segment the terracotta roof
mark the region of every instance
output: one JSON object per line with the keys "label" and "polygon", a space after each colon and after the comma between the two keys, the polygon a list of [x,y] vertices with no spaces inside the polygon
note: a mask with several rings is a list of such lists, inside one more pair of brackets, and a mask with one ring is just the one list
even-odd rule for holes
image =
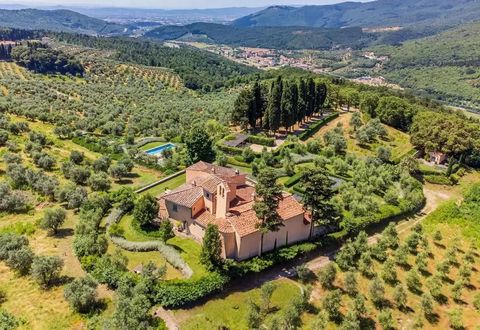
{"label": "terracotta roof", "polygon": [[159,197],[164,199],[183,206],[191,208],[199,199],[203,197],[203,187],[195,186],[191,184],[185,184],[172,191],[164,193]]}
{"label": "terracotta roof", "polygon": [[235,233],[234,229],[231,224],[227,219],[219,218],[217,218],[209,212],[205,210],[204,210],[198,214],[195,218],[196,222],[198,223],[205,228],[210,224],[214,224],[218,226],[219,231],[222,233]]}
{"label": "terracotta roof", "polygon": [[[252,201],[232,208],[229,211],[230,216],[226,216],[240,237],[243,237],[254,233],[258,231],[257,227],[261,221],[257,218],[256,213],[253,209],[254,202]],[[285,193],[283,198],[279,203],[278,213],[283,221],[287,221],[299,215],[304,213],[303,206],[291,195]]]}
{"label": "terracotta roof", "polygon": [[233,169],[212,164],[205,162],[201,161],[194,164],[186,169],[188,172],[188,170],[199,171],[211,174],[213,174],[222,178],[226,178],[235,176],[237,175],[237,171]]}
{"label": "terracotta roof", "polygon": [[222,179],[214,175],[207,175],[209,176],[198,177],[193,180],[197,186],[201,186],[203,188],[208,192],[212,193],[212,194],[217,192],[217,188],[219,184],[224,181]]}
{"label": "terracotta roof", "polygon": [[255,188],[251,186],[245,185],[237,187],[236,196],[236,197],[232,202],[230,206],[231,207],[236,207],[243,204],[253,201],[255,192]]}

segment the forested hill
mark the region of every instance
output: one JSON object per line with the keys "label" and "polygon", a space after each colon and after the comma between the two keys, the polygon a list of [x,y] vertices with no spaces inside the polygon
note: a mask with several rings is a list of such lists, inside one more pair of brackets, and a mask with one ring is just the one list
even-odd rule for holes
{"label": "forested hill", "polygon": [[62,42],[106,51],[113,54],[114,59],[124,62],[171,69],[177,73],[182,79],[185,87],[195,90],[211,91],[225,86],[231,81],[242,77],[249,74],[257,72],[257,69],[250,67],[225,59],[218,55],[195,48],[186,46],[178,47],[166,47],[162,43],[145,41],[131,38],[112,37],[108,38],[104,37],[95,37],[77,34],[64,33],[50,34],[55,39]]}
{"label": "forested hill", "polygon": [[202,23],[195,23],[184,26],[162,26],[146,33],[145,37],[161,40],[179,40],[190,41],[194,40],[236,46],[287,49],[330,49],[334,47],[344,47],[359,48],[364,47],[373,41],[374,37],[372,34],[364,33],[361,28],[332,29],[322,28],[296,27],[261,27],[245,28],[218,24]]}
{"label": "forested hill", "polygon": [[19,10],[0,10],[0,27],[7,27],[20,29],[39,30],[45,30],[71,32],[106,35],[113,34],[120,34],[126,32],[125,27],[121,25],[106,22],[99,19],[86,16],[70,10],[47,10],[25,9]]}
{"label": "forested hill", "polygon": [[480,2],[472,0],[378,0],[373,2],[359,3],[347,2],[333,5],[296,7],[280,6],[270,7],[262,11],[247,16],[234,21],[233,25],[242,27],[265,26],[299,26],[339,28],[349,26],[371,27],[388,26],[406,26],[411,25],[432,26],[451,26],[467,22],[472,22],[480,18]]}
{"label": "forested hill", "polygon": [[400,46],[394,47],[377,47],[372,49],[379,55],[387,55],[390,59],[385,66],[382,74],[405,87],[410,88],[416,92],[449,102],[469,107],[480,108],[480,59],[478,53],[480,46],[480,23],[473,23],[446,31],[434,36],[407,42]]}

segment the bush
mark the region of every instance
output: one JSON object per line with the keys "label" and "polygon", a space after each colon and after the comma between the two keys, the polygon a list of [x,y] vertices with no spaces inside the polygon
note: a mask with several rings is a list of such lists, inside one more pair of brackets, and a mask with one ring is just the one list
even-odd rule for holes
{"label": "bush", "polygon": [[452,185],[452,181],[447,176],[443,175],[427,175],[425,176],[424,177],[425,181],[432,184],[445,185]]}
{"label": "bush", "polygon": [[299,135],[299,139],[303,141],[305,141],[315,134],[324,126],[339,116],[339,113],[335,113],[324,118],[323,119],[312,124],[303,132]]}
{"label": "bush", "polygon": [[64,265],[63,260],[56,256],[38,256],[34,258],[32,265],[32,276],[43,288],[47,288],[53,284],[59,279],[61,271]]}
{"label": "bush", "polygon": [[25,246],[29,245],[28,239],[23,236],[11,233],[0,234],[0,260],[4,261],[8,259],[10,251],[15,251],[19,250]]}
{"label": "bush", "polygon": [[216,145],[216,146],[219,150],[231,155],[242,155],[243,151],[243,149],[241,148],[231,147],[224,144],[223,141],[219,141]]}
{"label": "bush", "polygon": [[155,303],[159,304],[167,308],[178,308],[190,304],[215,292],[222,290],[229,280],[229,277],[218,273],[209,273],[209,274],[199,279],[193,280],[174,280],[162,282],[157,285],[155,289],[156,294],[154,298]]}
{"label": "bush", "polygon": [[299,172],[301,173],[297,173],[290,177],[284,184],[287,188],[289,188],[295,185],[301,180],[303,173]]}
{"label": "bush", "polygon": [[96,289],[98,285],[94,279],[89,276],[85,277],[76,279],[65,287],[64,294],[65,297],[75,311],[81,313],[86,313],[92,310],[95,306],[97,302],[97,294]]}
{"label": "bush", "polygon": [[275,143],[275,139],[273,138],[264,137],[256,135],[249,135],[247,140],[249,143],[261,145],[271,147],[273,147]]}

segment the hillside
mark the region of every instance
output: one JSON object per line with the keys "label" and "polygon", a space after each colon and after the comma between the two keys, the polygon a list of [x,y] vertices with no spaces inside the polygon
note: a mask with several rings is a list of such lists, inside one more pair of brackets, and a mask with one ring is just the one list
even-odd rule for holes
{"label": "hillside", "polygon": [[371,34],[365,33],[359,28],[336,29],[322,28],[298,27],[257,27],[247,28],[217,24],[198,23],[182,26],[162,26],[146,33],[144,37],[162,40],[181,40],[185,41],[200,40],[207,42],[235,46],[254,47],[284,49],[330,49],[334,47],[344,47],[359,48],[364,47],[374,40],[375,37]]}
{"label": "hillside", "polygon": [[465,106],[478,107],[480,103],[478,97],[480,90],[480,76],[478,52],[480,45],[480,22],[445,31],[438,35],[404,43],[403,45],[395,47],[378,47],[373,49],[379,55],[387,55],[390,59],[382,71],[387,77],[403,86],[411,89],[418,93],[429,95],[445,101],[459,103]]}
{"label": "hillside", "polygon": [[35,30],[45,30],[71,32],[106,35],[111,34],[121,34],[126,32],[125,27],[121,25],[109,23],[99,19],[90,17],[68,10],[47,10],[25,9],[19,10],[0,10],[0,26],[13,28]]}
{"label": "hillside", "polygon": [[365,3],[357,3],[347,2],[333,5],[296,7],[278,6],[270,7],[257,13],[236,20],[233,24],[241,27],[264,26],[301,26],[337,28],[348,26],[374,27],[385,26],[406,26],[414,24],[425,26],[432,25],[445,25],[449,26],[476,20],[480,13],[480,5],[479,1],[463,0],[454,1],[446,0],[378,0]]}

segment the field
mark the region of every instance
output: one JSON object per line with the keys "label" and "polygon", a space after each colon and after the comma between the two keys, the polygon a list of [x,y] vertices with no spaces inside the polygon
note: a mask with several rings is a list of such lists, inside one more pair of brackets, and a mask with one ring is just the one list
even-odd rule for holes
{"label": "field", "polygon": [[344,135],[347,140],[347,151],[352,153],[360,157],[372,156],[376,156],[376,152],[379,147],[385,147],[390,149],[392,153],[392,159],[397,159],[409,153],[414,148],[411,144],[409,135],[391,127],[384,125],[388,133],[388,140],[380,140],[367,146],[360,146],[351,131],[350,121],[353,115],[353,111],[347,113],[343,112],[339,117],[320,129],[320,130],[313,138],[323,139],[323,136],[329,131],[341,124],[345,134]]}
{"label": "field", "polygon": [[[7,292],[7,302],[1,305],[25,322],[21,329],[57,329],[76,328],[84,322],[84,317],[78,314],[73,313],[63,297],[63,286],[58,286],[46,291],[42,290],[30,277],[18,277],[1,262],[0,267],[0,287]],[[56,255],[62,258],[65,264],[62,275],[71,278],[86,276],[77,258],[73,253],[72,246],[74,235],[74,230],[78,222],[78,215],[72,210],[68,211],[66,221],[59,230],[57,235],[50,235],[44,230],[38,228],[38,224],[46,209],[58,207],[58,203],[50,201],[30,191],[25,191],[32,203],[32,208],[27,214],[0,214],[0,233],[11,232],[27,235],[31,246],[36,254],[47,255]],[[62,140],[52,133],[53,129],[52,125],[38,121],[33,121],[17,116],[11,115],[9,119],[13,122],[27,122],[32,130],[45,134],[52,144],[44,150],[56,160],[57,164],[48,174],[57,178],[62,185],[69,181],[64,178],[59,166],[66,161],[73,150],[83,152],[88,161],[92,161],[102,156],[78,145],[69,140]],[[162,177],[162,173],[139,166],[134,167],[131,180],[127,185],[137,188],[157,180]],[[137,253],[125,252],[131,269],[150,260],[160,266],[165,264],[164,258],[157,252]],[[113,293],[101,286],[99,290],[100,297],[106,299],[108,308],[112,306]],[[28,139],[27,133],[17,136],[11,135],[11,139],[23,150]],[[176,278],[182,276],[179,272],[167,264],[167,278]],[[28,167],[35,168],[29,155],[21,150],[19,154]],[[7,180],[5,172],[7,163],[0,162],[0,182]],[[0,157],[7,152],[6,147],[0,147]],[[112,190],[121,186],[117,183],[113,183]]]}
{"label": "field", "polygon": [[[249,329],[246,317],[249,300],[259,300],[260,292],[260,288],[246,291],[241,290],[224,296],[215,297],[207,302],[194,308],[177,310],[174,313],[175,317],[179,323],[182,330],[205,329],[215,329],[223,326],[231,329],[240,330]],[[299,295],[300,287],[294,281],[283,279],[273,282],[279,288],[273,293],[272,300],[272,310],[283,310],[294,295]]]}

